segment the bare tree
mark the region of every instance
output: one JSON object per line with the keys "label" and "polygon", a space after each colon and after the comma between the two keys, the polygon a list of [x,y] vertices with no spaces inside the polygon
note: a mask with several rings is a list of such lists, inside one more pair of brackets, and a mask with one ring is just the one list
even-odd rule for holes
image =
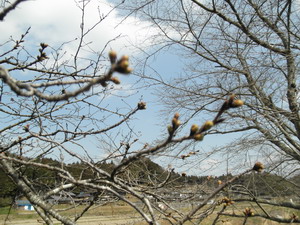
{"label": "bare tree", "polygon": [[[203,3],[196,1],[176,1],[171,4],[164,2],[156,1],[151,4],[149,0],[149,8],[143,8],[143,13],[162,32],[155,37],[165,40],[159,42],[159,48],[175,46],[182,51],[182,55],[191,58],[192,62],[186,72],[172,82],[156,79],[155,81],[165,86],[162,101],[194,118],[205,109],[209,114],[216,109],[216,103],[230,93],[235,93],[245,99],[246,105],[239,114],[231,114],[234,122],[228,121],[227,130],[215,130],[216,133],[234,133],[243,132],[247,134],[247,138],[242,138],[243,142],[250,144],[250,140],[255,140],[251,147],[261,144],[270,144],[276,150],[289,159],[299,161],[298,108],[298,94],[297,81],[299,48],[297,44],[299,39],[298,32],[299,16],[298,18],[299,4],[295,1],[246,1],[245,4],[239,1],[210,1]],[[156,7],[161,9],[155,11]]]}
{"label": "bare tree", "polygon": [[120,7],[128,13],[138,12],[143,19],[152,22],[153,26],[159,29],[159,33],[153,35],[152,48],[156,47],[154,53],[149,50],[148,57],[163,49],[170,49],[174,48],[176,53],[183,58],[188,58],[188,65],[180,75],[170,81],[158,75],[146,75],[144,70],[141,76],[148,79],[154,85],[158,85],[160,99],[170,110],[179,111],[186,116],[187,120],[195,120],[205,112],[209,115],[219,109],[218,105],[228,94],[233,93],[245,100],[245,106],[237,111],[227,111],[231,118],[223,122],[228,126],[219,126],[211,130],[210,134],[237,134],[238,139],[227,145],[217,149],[224,154],[227,154],[232,164],[240,168],[242,164],[252,158],[248,155],[254,155],[254,158],[262,157],[269,162],[269,171],[287,175],[297,174],[299,170],[300,149],[299,144],[299,72],[299,1],[275,1],[252,0],[242,1],[236,0],[217,1],[177,0],[179,1],[148,1],[136,2]]}
{"label": "bare tree", "polygon": [[[166,130],[166,134],[161,140],[141,146],[135,146],[136,141],[129,122],[133,115],[146,108],[146,103],[142,101],[132,108],[123,109],[111,106],[105,102],[108,92],[112,88],[110,84],[118,85],[122,82],[114,74],[127,75],[133,71],[129,66],[129,56],[118,56],[114,50],[105,55],[106,49],[94,52],[90,58],[82,57],[80,53],[89,47],[85,40],[87,34],[102,21],[103,16],[89,29],[84,25],[85,8],[90,1],[78,1],[78,7],[82,11],[81,32],[76,53],[68,60],[64,59],[61,48],[56,49],[46,42],[40,43],[37,51],[26,48],[26,37],[30,35],[29,29],[17,40],[12,39],[0,46],[4,50],[0,56],[1,98],[1,124],[0,167],[15,184],[21,196],[25,197],[33,204],[36,211],[46,224],[53,224],[55,219],[64,224],[74,224],[91,208],[96,204],[103,193],[108,193],[114,197],[111,201],[120,200],[132,207],[147,224],[159,224],[163,219],[170,224],[183,224],[187,222],[197,224],[220,209],[219,205],[224,205],[213,223],[219,221],[219,215],[230,214],[224,210],[234,202],[227,196],[228,191],[238,180],[246,175],[261,172],[264,167],[262,163],[257,163],[251,168],[218,183],[213,190],[209,190],[201,201],[197,198],[199,188],[204,188],[209,180],[195,186],[193,192],[188,188],[190,196],[187,197],[188,207],[177,203],[183,199],[170,199],[170,193],[183,190],[184,185],[174,188],[173,169],[166,170],[164,176],[160,177],[153,175],[147,166],[142,175],[134,173],[131,167],[138,166],[147,157],[167,154],[178,146],[186,150],[194,143],[201,141],[217,125],[222,126],[225,114],[248,121],[244,114],[239,115],[233,114],[234,109],[241,106],[245,103],[236,97],[232,92],[242,93],[242,87],[228,86],[229,90],[216,99],[224,98],[212,118],[200,125],[193,124],[186,135],[182,129],[179,114],[175,113]],[[66,216],[49,201],[49,197],[70,191],[76,188],[93,190],[93,197],[82,211],[72,216]],[[108,149],[108,154],[95,159],[84,142],[98,140]],[[0,15],[2,20],[23,1],[3,4]],[[52,176],[42,179],[25,175],[28,169],[46,171]],[[74,174],[68,168],[66,157],[81,163],[80,174]],[[280,222],[299,222],[299,218],[278,218],[268,214],[257,214],[256,215]],[[244,225],[253,212],[247,207],[242,214],[232,214],[231,216],[242,216]],[[128,134],[123,138],[113,139],[109,132],[115,132],[117,136],[123,128]],[[45,163],[45,158],[55,156],[59,159],[59,164]],[[103,163],[110,160],[117,162],[108,170],[101,167]],[[176,159],[180,161],[194,156],[196,152],[190,152]],[[252,198],[255,203],[262,208],[261,204],[277,204],[273,202],[260,202],[256,198]],[[297,204],[282,206],[300,209]],[[212,101],[216,98],[214,94],[208,94]],[[109,58],[109,64],[102,63],[105,58]],[[70,207],[77,207],[74,199]],[[211,204],[207,204],[213,199],[219,198]],[[296,156],[291,150],[289,156]],[[276,50],[284,46],[274,46]],[[282,116],[281,111],[274,113]],[[246,107],[251,107],[250,100]],[[237,76],[237,70],[232,74]],[[209,99],[203,96],[203,101]],[[127,196],[134,196],[134,200]],[[83,175],[88,171],[88,176]]]}
{"label": "bare tree", "polygon": [[[299,48],[297,44],[299,39],[298,32],[299,16],[298,18],[299,4],[295,1],[246,1],[245,4],[239,1],[210,1],[203,3],[196,1],[176,1],[169,5],[169,2],[149,1],[148,7],[143,8],[143,15],[148,17],[160,30],[160,34],[156,34],[157,39],[163,37],[165,42],[159,41],[159,47],[175,45],[185,54],[193,60],[188,71],[173,82],[168,83],[164,80],[156,81],[165,85],[167,90],[164,94],[165,103],[171,102],[171,104],[194,117],[202,110],[212,111],[217,107],[211,107],[212,103],[217,102],[229,93],[234,93],[245,98],[247,107],[243,107],[243,112],[231,116],[240,118],[237,126],[228,126],[227,130],[222,132],[235,132],[252,131],[256,138],[262,137],[265,142],[270,142],[284,154],[293,159],[299,161],[298,130],[298,95],[297,80]],[[235,118],[233,123],[237,124]]]}

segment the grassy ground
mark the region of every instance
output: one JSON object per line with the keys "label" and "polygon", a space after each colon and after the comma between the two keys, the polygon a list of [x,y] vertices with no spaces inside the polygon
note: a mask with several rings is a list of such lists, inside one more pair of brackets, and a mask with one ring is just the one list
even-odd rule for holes
{"label": "grassy ground", "polygon": [[[296,216],[300,217],[300,211],[296,210],[289,209],[281,207],[267,205],[261,204],[262,208],[270,215],[276,215],[280,216],[284,218],[290,218],[293,214],[293,212]],[[256,214],[264,214],[263,210],[255,204],[249,205],[249,203],[245,204],[246,203],[236,203],[226,209],[225,212],[226,213],[241,215],[243,215],[243,211],[244,211],[246,207],[251,208],[255,215]],[[249,225],[278,225],[282,223],[280,223],[271,221],[260,217],[254,217],[249,217],[246,224]],[[242,224],[244,218],[229,217],[227,216],[221,216],[219,222],[216,224],[231,225]],[[202,222],[201,225],[207,225],[211,224],[214,219],[216,218],[217,214],[217,212],[221,210],[221,207],[218,207],[216,211]],[[292,224],[296,224],[294,223],[289,223]]]}
{"label": "grassy ground", "polygon": [[[78,225],[115,225],[119,224],[146,225],[146,223],[141,221],[139,214],[130,207],[122,203],[118,202],[118,203],[109,204],[102,206],[95,206],[86,213],[84,217],[79,220]],[[37,221],[39,218],[35,211],[27,211],[12,209],[9,214],[9,208],[0,208],[0,225],[35,225],[42,224]],[[294,213],[300,217],[300,211],[290,210],[284,208],[274,207],[264,205],[263,207],[271,214],[278,215],[288,218]],[[242,224],[243,220],[244,219],[222,216],[217,224],[218,225],[231,225]],[[247,221],[247,225],[278,225],[279,223],[269,221],[256,217],[250,217]],[[249,207],[249,204],[245,204],[237,203],[225,209],[227,213],[234,213],[242,215],[245,207]],[[201,225],[210,225],[217,215],[222,206],[219,206],[214,213],[201,222]],[[70,216],[78,213],[86,206],[81,206],[68,210],[62,212],[62,214]],[[255,214],[256,213],[263,213],[261,209],[254,205],[251,206]],[[71,207],[68,205],[60,205],[55,207],[61,210]],[[161,219],[161,225],[166,225],[171,223]],[[59,222],[54,224],[60,224]],[[186,223],[187,225],[192,223]]]}
{"label": "grassy ground", "polygon": [[[124,219],[129,220],[127,221],[135,220],[135,218],[138,218],[138,214],[132,210],[129,206],[122,204],[110,204],[103,206],[96,206],[86,212],[84,218],[80,219],[78,224],[98,224],[96,225],[103,224],[124,224]],[[0,208],[0,225],[5,224],[37,224],[42,224],[37,222],[39,218],[38,214],[34,211],[28,211],[13,209],[12,208],[9,214],[9,208],[8,207],[4,208]],[[86,206],[82,205],[65,211],[60,212],[64,215],[72,216],[78,214]],[[55,207],[60,210],[63,210],[71,207],[68,205],[60,205]]]}

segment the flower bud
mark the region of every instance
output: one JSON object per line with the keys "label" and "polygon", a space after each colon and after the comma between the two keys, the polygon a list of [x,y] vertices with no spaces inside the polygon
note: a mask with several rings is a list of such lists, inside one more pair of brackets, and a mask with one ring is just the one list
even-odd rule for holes
{"label": "flower bud", "polygon": [[213,121],[206,121],[203,126],[202,129],[203,131],[207,131],[208,130],[212,127],[213,127],[214,123]]}
{"label": "flower bud", "polygon": [[233,201],[229,198],[228,197],[224,197],[221,201],[222,204],[223,202],[225,206],[228,206],[233,204],[235,202]]}
{"label": "flower bud", "polygon": [[248,217],[253,216],[254,216],[254,214],[252,210],[253,209],[247,208],[245,208],[244,212],[243,210],[244,215]]}
{"label": "flower bud", "polygon": [[128,74],[132,72],[133,70],[134,69],[127,67],[129,66],[129,62],[127,61],[120,61],[115,68],[115,71],[123,74]]}
{"label": "flower bud", "polygon": [[139,102],[138,105],[138,109],[141,110],[145,110],[146,108],[146,103],[144,102]]}
{"label": "flower bud", "polygon": [[128,68],[129,64],[130,63],[126,60],[124,60],[120,62],[119,66],[124,69],[124,70]]}
{"label": "flower bud", "polygon": [[172,126],[170,125],[167,127],[169,135],[173,134],[174,131]]}
{"label": "flower bud", "polygon": [[129,56],[127,55],[123,55],[120,60],[121,61],[128,61],[129,60]]}
{"label": "flower bud", "polygon": [[41,48],[44,49],[48,47],[48,44],[44,43],[40,43]]}
{"label": "flower bud", "polygon": [[202,134],[196,134],[195,136],[194,134],[194,139],[197,141],[202,141],[204,137],[204,135]]}
{"label": "flower bud", "polygon": [[23,128],[25,132],[29,132],[29,126],[31,125],[27,124],[23,127]]}
{"label": "flower bud", "polygon": [[181,155],[181,159],[183,159],[183,160],[188,157],[190,156],[187,155]]}
{"label": "flower bud", "polygon": [[236,100],[234,100],[231,105],[232,108],[233,106],[233,108],[242,106],[244,103],[242,100],[238,99]]}
{"label": "flower bud", "polygon": [[178,119],[180,115],[177,111],[174,115],[174,118]]}
{"label": "flower bud", "polygon": [[265,168],[263,164],[260,162],[256,162],[253,168],[254,171],[260,172]]}
{"label": "flower bud", "polygon": [[172,124],[174,129],[177,129],[181,124],[180,120],[179,120],[174,117],[172,120]]}
{"label": "flower bud", "polygon": [[117,57],[117,53],[114,51],[110,51],[109,53],[109,57],[111,64],[114,64],[116,61]]}
{"label": "flower bud", "polygon": [[199,126],[195,124],[194,123],[191,127],[190,134],[190,136],[194,136],[192,135],[196,134],[197,130],[198,132]]}

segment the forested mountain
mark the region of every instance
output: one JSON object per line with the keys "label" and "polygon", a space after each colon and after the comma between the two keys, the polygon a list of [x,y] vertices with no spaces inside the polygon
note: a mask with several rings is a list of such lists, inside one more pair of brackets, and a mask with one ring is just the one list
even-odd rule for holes
{"label": "forested mountain", "polygon": [[[156,163],[147,158],[143,158],[131,164],[127,168],[123,169],[120,175],[122,177],[136,181],[137,184],[141,184],[149,187],[153,181],[162,183],[165,182],[165,187],[168,188],[181,187],[182,185],[189,186],[199,185],[206,190],[217,188],[220,182],[225,182],[231,178],[232,178],[232,174],[219,176],[191,176],[174,172],[173,170],[169,171],[166,170]],[[293,187],[295,186],[291,183],[299,183],[299,175],[287,180],[277,175],[265,173],[252,173],[242,177],[232,185],[231,189],[232,193],[239,194],[247,194],[251,193],[257,196],[289,196],[294,194]],[[46,190],[58,183],[62,181],[60,176],[58,176],[57,172],[46,169],[39,168],[38,170],[32,166],[20,166],[19,169],[20,174],[24,175],[28,178],[35,179],[35,188],[42,190]],[[62,164],[55,160],[48,158],[41,159],[35,159],[35,161],[41,163],[49,165],[60,165],[69,171],[75,178],[88,179],[97,179],[91,170],[87,168],[84,164],[77,162],[69,164]],[[3,171],[0,167],[1,190],[0,188],[0,206],[6,206],[16,199],[22,197],[15,185]],[[112,161],[110,162],[98,163],[97,166],[108,173],[112,172],[116,165]],[[77,187],[69,191],[76,193],[86,191]]]}

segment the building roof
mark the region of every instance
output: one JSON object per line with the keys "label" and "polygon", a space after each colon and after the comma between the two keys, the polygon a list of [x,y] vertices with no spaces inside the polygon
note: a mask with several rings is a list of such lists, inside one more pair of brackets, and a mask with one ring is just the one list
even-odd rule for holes
{"label": "building roof", "polygon": [[29,205],[33,205],[27,200],[16,200],[16,205],[20,206]]}

